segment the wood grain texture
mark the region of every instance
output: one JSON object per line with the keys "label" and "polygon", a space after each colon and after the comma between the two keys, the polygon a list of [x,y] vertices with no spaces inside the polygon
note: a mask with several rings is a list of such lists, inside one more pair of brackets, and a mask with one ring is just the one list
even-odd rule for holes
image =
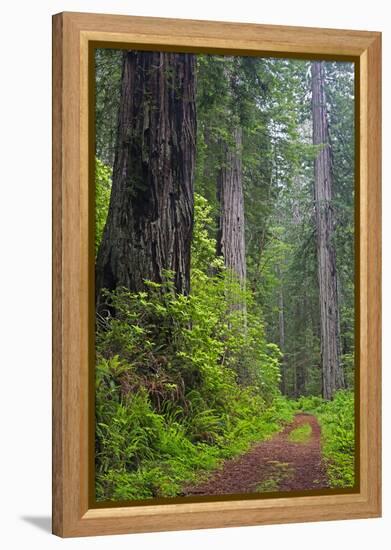
{"label": "wood grain texture", "polygon": [[61,534],[61,519],[63,511],[63,471],[62,448],[62,370],[62,194],[62,83],[62,18],[54,18],[53,23],[53,67],[52,71],[53,79],[52,128],[53,149],[52,164],[52,215],[53,219],[52,230],[53,255],[52,260],[52,310],[53,328],[52,351],[52,430],[53,452],[52,468],[53,472],[52,485],[52,505],[53,531]]}
{"label": "wood grain texture", "polygon": [[365,460],[362,459],[361,476],[366,487],[368,502],[381,513],[381,335],[381,39],[380,37],[368,47],[362,57],[360,83],[362,87],[361,110],[362,129],[361,134],[361,179],[360,190],[364,191],[366,198],[360,201],[363,210],[360,214],[360,242],[363,241],[360,259],[360,268],[364,267],[366,275],[361,277],[361,284],[366,285],[361,291],[362,301],[366,301],[366,314],[361,315],[361,335],[365,335],[360,359],[361,369],[361,419],[362,423],[361,444]]}
{"label": "wood grain texture", "polygon": [[358,56],[379,33],[349,30],[322,29],[303,27],[288,27],[284,26],[189,20],[141,17],[65,12],[63,15],[82,31],[87,32],[90,40],[117,41],[143,43],[152,45],[157,44],[176,46],[186,46],[190,48],[215,48],[254,51],[267,51],[314,54],[332,54]]}
{"label": "wood grain texture", "polygon": [[[380,515],[381,486],[380,465],[380,283],[380,179],[380,82],[381,44],[380,33],[163,19],[88,14],[64,13],[53,17],[53,532],[60,537],[265,524],[272,523],[375,517]],[[359,242],[360,264],[360,453],[361,484],[359,493],[230,501],[136,506],[92,509],[88,504],[89,478],[89,396],[88,389],[91,300],[89,291],[90,263],[89,229],[88,94],[88,41],[125,43],[151,49],[160,47],[187,50],[257,54],[272,53],[312,56],[347,56],[360,63],[360,163]]]}

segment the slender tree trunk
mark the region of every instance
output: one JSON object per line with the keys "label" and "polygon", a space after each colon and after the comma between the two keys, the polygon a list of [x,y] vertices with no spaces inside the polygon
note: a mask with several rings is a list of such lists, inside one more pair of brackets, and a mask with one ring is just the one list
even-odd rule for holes
{"label": "slender tree trunk", "polygon": [[284,298],[280,267],[278,265],[277,270],[277,274],[279,281],[279,297],[278,295],[279,303],[279,345],[281,353],[283,354],[281,364],[281,391],[285,396],[287,393],[287,374],[286,369],[287,367],[284,354],[285,350],[285,330],[284,307]]}
{"label": "slender tree trunk", "polygon": [[293,377],[293,397],[296,399],[298,397],[297,388],[297,353],[295,353],[294,358]]}
{"label": "slender tree trunk", "polygon": [[[242,287],[244,287],[246,278],[245,241],[244,210],[244,204],[242,178],[242,162],[241,158],[242,140],[242,134],[241,129],[236,128],[233,133],[233,145],[223,144],[223,152],[222,165],[219,172],[217,180],[217,195],[220,208],[218,224],[217,249],[217,254],[223,256],[226,267],[230,269],[237,277]],[[235,304],[243,308],[244,304]]]}
{"label": "slender tree trunk", "polygon": [[300,362],[296,368],[296,388],[297,396],[305,395],[306,391],[306,387],[307,365],[308,359],[306,356],[305,350]]}
{"label": "slender tree trunk", "polygon": [[108,216],[101,244],[98,252],[96,270],[96,287],[98,304],[103,288],[112,289],[123,286],[133,291],[144,290],[144,279],[161,282],[164,270],[173,270],[175,287],[178,293],[188,293],[190,285],[190,250],[193,222],[193,186],[195,155],[196,121],[195,100],[195,57],[190,54],[130,51],[124,54],[116,152],[113,170],[113,183]]}
{"label": "slender tree trunk", "polygon": [[336,390],[344,386],[343,372],[340,363],[340,335],[337,284],[336,255],[334,241],[334,218],[332,202],[332,194],[331,147],[329,141],[325,91],[324,62],[313,62],[311,67],[312,73],[312,105],[313,127],[313,144],[322,146],[315,160],[314,167],[315,176],[314,189],[316,227],[317,231],[317,249],[320,313],[322,377],[323,397],[331,400]]}
{"label": "slender tree trunk", "polygon": [[[304,346],[300,346],[300,351],[299,356],[300,360],[296,372],[296,378],[297,376],[296,384],[297,392],[298,396],[302,396],[306,394],[307,380],[309,357],[308,339],[306,335],[304,338]],[[307,296],[303,295],[301,299],[298,303],[298,307],[297,320],[300,326],[306,327],[307,323],[308,309]]]}

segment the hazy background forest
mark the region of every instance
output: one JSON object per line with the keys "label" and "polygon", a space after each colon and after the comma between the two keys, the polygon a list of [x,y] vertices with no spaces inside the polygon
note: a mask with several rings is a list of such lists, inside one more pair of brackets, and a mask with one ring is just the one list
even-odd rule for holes
{"label": "hazy background forest", "polygon": [[[296,445],[309,445],[319,422],[321,463],[307,483],[294,473],[293,463],[278,461],[255,484],[218,486],[220,492],[263,492],[353,486],[354,476],[354,68],[352,63],[249,57],[236,57],[96,49],[96,57],[96,495],[98,500],[125,500],[213,493],[207,481],[223,462],[247,452],[254,443],[270,440],[300,418],[287,435],[286,453]],[[316,420],[305,421],[304,411]]]}

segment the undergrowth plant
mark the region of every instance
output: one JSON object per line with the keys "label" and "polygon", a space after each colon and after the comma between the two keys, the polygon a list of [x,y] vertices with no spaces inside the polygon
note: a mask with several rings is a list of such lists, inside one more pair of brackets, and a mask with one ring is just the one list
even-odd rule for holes
{"label": "undergrowth plant", "polygon": [[[124,500],[174,496],[181,493],[185,484],[200,480],[223,460],[246,450],[252,442],[268,438],[292,417],[292,409],[279,392],[280,372],[279,368],[280,354],[278,347],[267,343],[259,316],[254,314],[251,293],[246,292],[215,256],[215,243],[208,233],[207,226],[212,223],[210,209],[205,199],[196,195],[196,219],[193,242],[196,249],[192,257],[191,293],[187,296],[174,293],[173,273],[166,272],[161,284],[145,280],[145,291],[134,293],[122,287],[106,294],[107,315],[97,315],[96,356],[96,483],[98,500]],[[229,297],[241,295],[246,302],[246,313],[230,307]]]}

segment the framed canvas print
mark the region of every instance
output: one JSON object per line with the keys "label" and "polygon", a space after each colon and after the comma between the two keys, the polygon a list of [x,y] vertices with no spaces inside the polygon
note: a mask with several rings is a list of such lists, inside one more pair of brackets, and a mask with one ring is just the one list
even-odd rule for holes
{"label": "framed canvas print", "polygon": [[61,537],[371,517],[380,516],[381,485],[380,466],[380,33],[72,13],[53,16],[53,532]]}

